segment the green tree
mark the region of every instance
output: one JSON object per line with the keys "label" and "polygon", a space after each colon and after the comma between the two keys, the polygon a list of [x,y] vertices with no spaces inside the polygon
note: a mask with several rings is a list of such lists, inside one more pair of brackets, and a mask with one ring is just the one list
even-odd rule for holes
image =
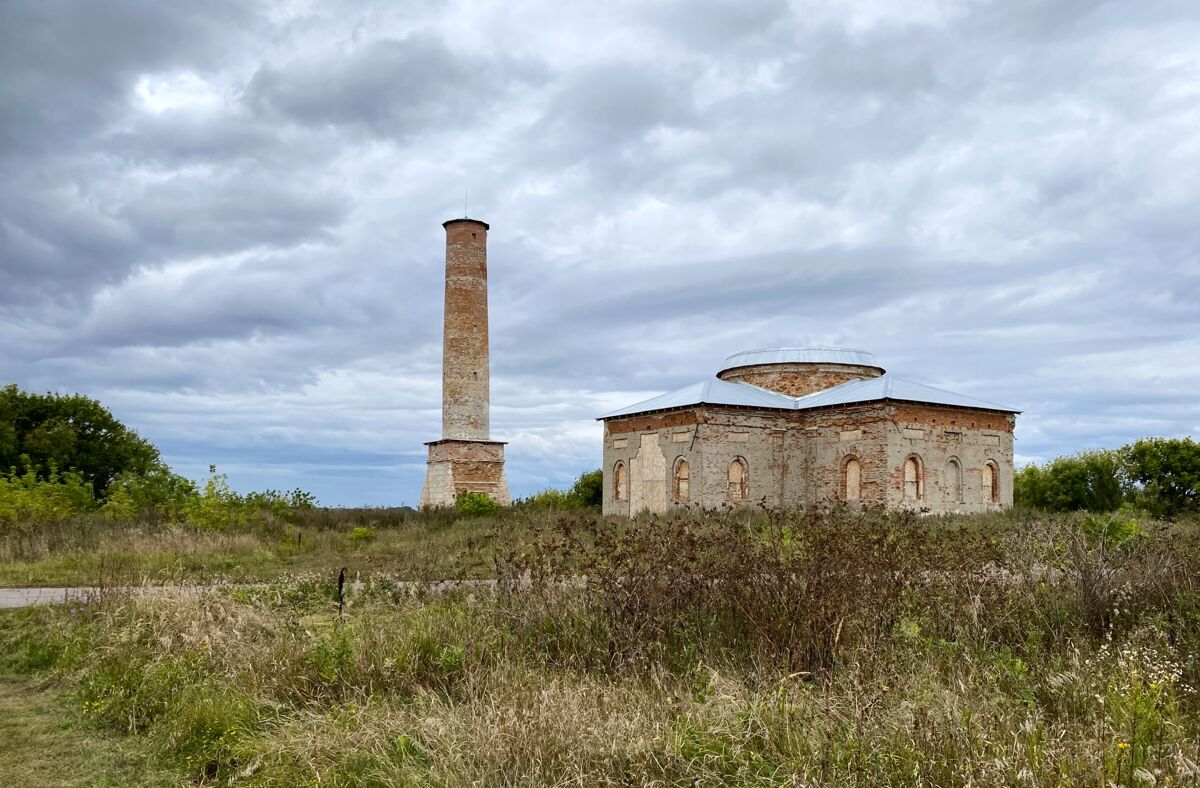
{"label": "green tree", "polygon": [[603,472],[600,468],[592,471],[581,474],[571,488],[569,495],[576,500],[582,506],[598,508],[602,505],[603,497]]}
{"label": "green tree", "polygon": [[1106,450],[1086,452],[1073,456],[1057,458],[1044,467],[1027,466],[1016,473],[1014,479],[1014,499],[1017,504],[1051,511],[1085,511],[1105,512],[1118,510],[1125,500],[1122,458],[1121,452]]}
{"label": "green tree", "polygon": [[97,401],[82,395],[35,394],[21,391],[13,384],[0,389],[0,468],[32,469],[40,479],[48,479],[54,468],[75,471],[94,491],[96,497],[104,497],[117,476],[128,473],[143,475],[163,466],[157,449],[119,421]]}
{"label": "green tree", "polygon": [[1179,439],[1145,438],[1125,447],[1121,452],[1125,474],[1134,489],[1134,497],[1141,507],[1158,516],[1173,517],[1183,513],[1200,511],[1200,444],[1190,438]]}
{"label": "green tree", "polygon": [[1014,474],[1014,504],[1019,507],[1040,508],[1044,510],[1046,475],[1042,468],[1032,463],[1016,470]]}

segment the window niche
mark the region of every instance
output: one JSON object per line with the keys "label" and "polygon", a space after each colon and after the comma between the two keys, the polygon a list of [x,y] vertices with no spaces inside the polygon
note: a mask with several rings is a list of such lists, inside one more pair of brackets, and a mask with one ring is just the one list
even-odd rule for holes
{"label": "window niche", "polygon": [[740,502],[746,500],[748,493],[748,471],[746,462],[742,457],[737,457],[730,464],[728,468],[728,499],[732,502]]}
{"label": "window niche", "polygon": [[685,503],[689,501],[690,495],[690,465],[686,459],[680,458],[675,462],[673,477],[673,497],[676,502]]}
{"label": "window niche", "polygon": [[843,471],[843,499],[848,502],[857,502],[861,500],[862,486],[862,468],[861,463],[856,457],[851,457],[845,461]]}
{"label": "window niche", "polygon": [[617,462],[614,467],[613,476],[613,500],[619,502],[627,501],[628,491],[628,482],[626,466],[624,462]]}
{"label": "window niche", "polygon": [[919,501],[923,499],[923,489],[920,458],[916,455],[910,455],[905,461],[903,470],[904,488],[904,500],[909,501]]}

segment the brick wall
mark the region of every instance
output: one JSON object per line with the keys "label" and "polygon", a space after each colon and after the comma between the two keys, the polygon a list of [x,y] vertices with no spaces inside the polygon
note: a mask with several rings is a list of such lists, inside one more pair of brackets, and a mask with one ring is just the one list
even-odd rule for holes
{"label": "brick wall", "polygon": [[489,352],[486,242],[488,227],[485,223],[471,220],[455,220],[446,223],[446,264],[443,365],[443,437],[479,440],[489,439]]}
{"label": "brick wall", "polygon": [[[690,472],[690,504],[713,509],[729,503],[728,464],[736,457],[744,457],[749,473],[747,503],[790,506],[821,505],[845,500],[844,469],[848,458],[858,459],[861,469],[860,505],[882,505],[940,512],[982,512],[1012,505],[1012,431],[1016,418],[1010,414],[918,404],[878,402],[824,409],[792,412],[706,406],[608,420],[605,424],[604,472],[605,514],[629,514],[632,504],[653,511],[666,511],[681,505],[673,500],[673,468],[679,457],[688,460]],[[919,458],[920,499],[905,500],[904,464],[909,455]],[[612,474],[616,462],[626,463],[631,493],[624,501],[613,501]],[[999,503],[989,501],[980,483],[983,464],[994,463],[999,479]],[[953,459],[959,464],[955,473],[947,463]]]}
{"label": "brick wall", "polygon": [[483,492],[503,506],[511,503],[504,470],[504,444],[499,442],[445,439],[429,443],[428,467],[420,503],[421,507],[453,505],[458,494],[464,492]]}
{"label": "brick wall", "polygon": [[791,396],[797,397],[825,389],[853,380],[877,377],[883,374],[882,368],[860,365],[817,363],[774,363],[731,368],[718,374],[718,379],[744,382]]}

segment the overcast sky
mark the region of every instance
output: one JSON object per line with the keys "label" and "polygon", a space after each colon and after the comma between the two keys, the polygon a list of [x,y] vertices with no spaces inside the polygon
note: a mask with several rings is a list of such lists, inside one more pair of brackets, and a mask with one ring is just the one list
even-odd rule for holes
{"label": "overcast sky", "polygon": [[1016,447],[1018,464],[1153,435],[1200,434],[1200,8],[1193,2],[875,0],[794,2],[331,2],[0,0],[0,384],[94,396],[160,448],[173,468],[196,479],[215,462],[239,489],[304,487],[330,505],[417,503],[427,441],[439,437],[443,221],[467,213],[490,222],[493,438],[509,441],[507,475],[516,496],[567,483],[600,464],[601,413],[713,375],[729,353],[766,346],[828,344],[870,349],[896,375],[1021,408]]}

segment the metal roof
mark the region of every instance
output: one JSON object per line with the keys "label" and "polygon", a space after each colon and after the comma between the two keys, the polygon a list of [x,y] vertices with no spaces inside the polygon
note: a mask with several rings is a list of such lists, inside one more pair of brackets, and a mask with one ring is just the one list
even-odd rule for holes
{"label": "metal roof", "polygon": [[797,409],[808,409],[889,399],[941,405],[1019,413],[1018,409],[966,396],[923,384],[904,380],[886,374],[879,377],[851,381],[795,399]]}
{"label": "metal roof", "polygon": [[874,354],[856,349],[828,347],[810,347],[806,348],[773,348],[744,351],[727,357],[723,371],[737,367],[755,365],[793,363],[823,363],[861,365],[881,368]]}
{"label": "metal roof", "polygon": [[713,379],[697,383],[644,401],[600,417],[605,419],[614,417],[701,404],[714,404],[790,410],[795,409],[795,398],[745,383]]}
{"label": "metal roof", "polygon": [[788,410],[801,410],[885,400],[895,400],[1015,413],[1020,413],[1017,409],[901,379],[886,374],[879,377],[851,381],[798,398],[792,397],[741,382],[714,380],[697,383],[607,414],[602,419],[704,404],[730,405],[746,407]]}

